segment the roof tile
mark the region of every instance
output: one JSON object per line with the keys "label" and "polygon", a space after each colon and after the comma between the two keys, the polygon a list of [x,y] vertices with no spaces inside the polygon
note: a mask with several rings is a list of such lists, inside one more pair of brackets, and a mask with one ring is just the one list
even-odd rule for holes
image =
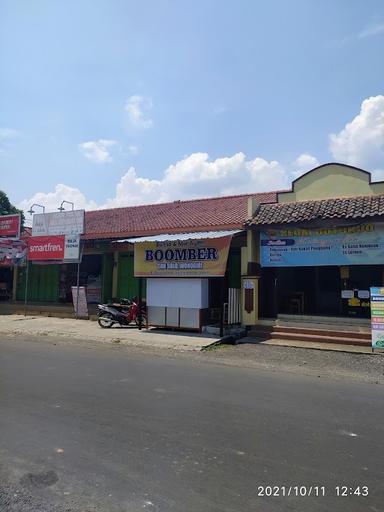
{"label": "roof tile", "polygon": [[362,196],[343,198],[334,198],[315,201],[306,201],[287,203],[261,204],[253,217],[245,223],[249,226],[276,225],[318,220],[325,219],[354,219],[378,216],[384,216],[384,195],[376,195],[372,196]]}
{"label": "roof tile", "polygon": [[247,217],[247,199],[254,196],[260,203],[271,203],[277,201],[277,192],[260,193],[192,200],[111,209],[85,212],[85,230],[84,239],[99,239],[140,236],[152,234],[185,232],[186,230],[203,231],[242,228]]}

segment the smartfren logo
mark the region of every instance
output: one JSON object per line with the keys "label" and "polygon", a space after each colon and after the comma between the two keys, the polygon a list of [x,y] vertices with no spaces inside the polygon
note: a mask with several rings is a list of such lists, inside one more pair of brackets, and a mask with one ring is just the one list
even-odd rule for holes
{"label": "smartfren logo", "polygon": [[63,249],[62,244],[57,244],[47,243],[45,244],[31,245],[30,248],[30,252],[51,252],[62,251]]}

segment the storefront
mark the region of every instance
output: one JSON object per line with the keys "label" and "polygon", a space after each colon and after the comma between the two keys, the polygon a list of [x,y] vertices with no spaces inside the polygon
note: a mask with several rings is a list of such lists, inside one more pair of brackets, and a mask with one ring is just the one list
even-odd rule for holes
{"label": "storefront", "polygon": [[281,230],[262,231],[260,237],[261,272],[260,287],[260,296],[264,298],[260,303],[260,314],[264,317],[273,317],[279,314],[314,315],[322,315],[364,318],[369,318],[370,312],[369,289],[373,286],[380,286],[383,281],[384,227],[379,224],[369,224],[363,223],[353,226],[341,226],[332,228]]}
{"label": "storefront", "polygon": [[[258,206],[248,222],[248,247],[252,244],[257,248],[253,251],[249,250],[248,266],[255,270],[250,276],[255,286],[255,306],[248,320],[248,325],[257,324],[259,318],[275,318],[281,315],[342,317],[363,319],[370,317],[370,288],[383,286],[384,280],[384,183],[371,181],[370,174],[362,170],[338,164],[327,164],[311,171],[293,182],[291,191],[278,193],[278,203]],[[366,195],[358,195],[360,191]]]}
{"label": "storefront", "polygon": [[145,279],[145,290],[148,312],[148,325],[172,328],[200,330],[206,325],[219,325],[225,323],[240,323],[240,249],[245,243],[244,231],[236,230],[230,231],[182,233],[173,235],[161,235],[124,240],[134,244],[134,274],[136,278]]}

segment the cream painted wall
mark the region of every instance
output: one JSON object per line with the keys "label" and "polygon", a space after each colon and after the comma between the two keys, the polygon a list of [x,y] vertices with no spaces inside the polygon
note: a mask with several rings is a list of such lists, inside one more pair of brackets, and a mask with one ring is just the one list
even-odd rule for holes
{"label": "cream painted wall", "polygon": [[336,164],[327,164],[307,173],[293,182],[293,192],[283,192],[278,194],[278,203],[284,203],[298,201],[315,200],[338,197],[347,197],[380,194],[384,194],[384,182],[370,183],[370,173],[348,166]]}

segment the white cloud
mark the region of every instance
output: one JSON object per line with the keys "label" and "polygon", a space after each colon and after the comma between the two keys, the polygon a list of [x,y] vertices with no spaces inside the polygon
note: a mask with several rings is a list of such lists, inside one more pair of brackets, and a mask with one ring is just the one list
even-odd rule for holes
{"label": "white cloud", "polygon": [[303,153],[299,155],[291,165],[292,169],[292,178],[294,179],[316,167],[319,165],[317,158],[307,153]]}
{"label": "white cloud", "polygon": [[[36,203],[45,206],[45,212],[53,211],[57,211],[60,205],[63,200],[73,202],[75,209],[86,209],[88,210],[97,208],[97,204],[91,200],[87,200],[84,194],[78,189],[62,184],[57,184],[53,192],[43,193],[45,192],[38,192],[28,199],[24,200],[18,204],[18,208],[23,209],[28,219],[31,216],[27,213],[32,204]],[[35,212],[41,212],[38,207]]]}
{"label": "white cloud", "polygon": [[153,127],[153,121],[150,116],[150,112],[153,106],[151,98],[147,98],[140,95],[133,95],[126,101],[124,109],[127,113],[128,118],[130,125],[134,128],[138,128],[147,129]]}
{"label": "white cloud", "polygon": [[101,208],[113,208],[131,205],[146,204],[158,202],[159,196],[161,192],[162,185],[161,181],[145,178],[137,176],[135,168],[131,166],[126,173],[122,177],[116,187],[116,196],[107,200],[105,204],[102,205]]}
{"label": "white cloud", "polygon": [[79,147],[85,158],[97,163],[106,163],[112,161],[112,157],[110,153],[110,148],[117,145],[117,141],[104,139],[100,139],[97,141],[90,141],[79,144]]}
{"label": "white cloud", "polygon": [[330,149],[335,160],[348,164],[363,168],[370,171],[376,171],[375,177],[377,177],[377,172],[384,171],[384,95],[378,95],[367,99],[362,102],[360,113],[356,116],[338,133],[330,135]]}
{"label": "white cloud", "polygon": [[178,199],[183,199],[275,190],[287,187],[289,182],[287,172],[278,161],[268,161],[258,157],[248,161],[243,153],[238,153],[232,156],[210,160],[207,153],[194,153],[167,167],[160,180],[149,179],[138,176],[136,171],[132,166],[121,179],[116,188],[116,194],[114,198],[110,198],[100,208],[108,208],[140,204],[156,203]]}
{"label": "white cloud", "polygon": [[379,22],[381,23],[376,23],[371,25],[367,27],[358,34],[358,39],[363,39],[369,37],[375,36],[384,33],[384,22]]}

